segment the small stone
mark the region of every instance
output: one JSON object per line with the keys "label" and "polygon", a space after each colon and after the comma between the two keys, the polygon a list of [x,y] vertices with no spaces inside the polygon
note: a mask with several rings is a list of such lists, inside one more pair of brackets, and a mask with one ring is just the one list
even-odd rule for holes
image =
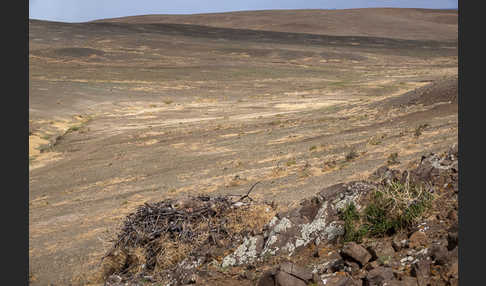
{"label": "small stone", "polygon": [[245,271],[245,272],[240,275],[240,276],[242,279],[246,279],[251,281],[255,280],[255,274],[253,272],[249,271]]}
{"label": "small stone", "polygon": [[184,281],[183,279],[183,284],[197,284],[200,280],[199,276],[197,274],[193,273],[194,274],[191,274],[185,277]]}
{"label": "small stone", "polygon": [[380,266],[379,262],[375,260],[376,261],[373,261],[367,264],[366,266],[366,270],[371,271],[371,270],[379,267]]}
{"label": "small stone", "polygon": [[360,268],[359,264],[353,261],[346,261],[345,264],[349,268],[349,272],[351,275],[355,275],[360,269]]}
{"label": "small stone", "polygon": [[401,250],[403,246],[401,242],[397,239],[393,239],[392,244],[392,246],[396,252],[399,252]]}
{"label": "small stone", "polygon": [[111,275],[107,278],[106,283],[106,285],[119,285],[122,281],[122,277],[121,277],[117,275]]}
{"label": "small stone", "polygon": [[458,278],[458,261],[455,261],[453,264],[448,267],[447,276],[451,278]]}
{"label": "small stone", "polygon": [[417,279],[413,277],[407,276],[405,276],[399,281],[401,286],[417,286],[418,284]]}
{"label": "small stone", "polygon": [[458,218],[457,211],[455,210],[451,210],[450,212],[449,210],[449,214],[448,212],[447,218],[454,222],[458,222]]}
{"label": "small stone", "polygon": [[347,276],[343,276],[339,275],[340,276],[334,276],[326,279],[325,286],[359,286],[362,284],[358,283],[362,281],[359,281],[355,280],[352,278]]}
{"label": "small stone", "polygon": [[329,270],[330,268],[331,272],[336,272],[344,270],[345,264],[343,259],[335,259],[331,264]]}
{"label": "small stone", "polygon": [[418,248],[427,244],[427,237],[425,233],[421,231],[416,231],[410,236],[408,245],[409,245],[410,248]]}
{"label": "small stone", "polygon": [[448,261],[449,252],[448,251],[446,247],[441,245],[433,245],[431,248],[431,257],[435,260],[436,264],[441,265],[445,265]]}
{"label": "small stone", "polygon": [[367,284],[367,285],[372,286],[377,285],[375,286],[382,285],[386,282],[393,280],[394,278],[393,270],[391,268],[383,267],[377,267],[369,272],[366,278]]}
{"label": "small stone", "polygon": [[448,239],[447,237],[448,243],[448,247],[447,245],[448,250],[451,250],[455,248],[458,244],[458,232],[449,232],[448,235]]}
{"label": "small stone", "polygon": [[353,259],[361,264],[361,266],[365,265],[372,257],[372,256],[366,249],[359,245],[353,242],[351,242],[345,244],[342,250],[342,254],[347,257],[349,257]]}

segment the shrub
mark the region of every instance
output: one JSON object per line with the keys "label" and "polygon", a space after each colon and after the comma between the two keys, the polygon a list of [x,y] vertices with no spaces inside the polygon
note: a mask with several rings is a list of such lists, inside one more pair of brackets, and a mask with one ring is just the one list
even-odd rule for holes
{"label": "shrub", "polygon": [[429,124],[425,123],[426,124],[421,124],[415,128],[415,132],[414,133],[415,137],[419,137],[422,133],[423,130],[429,126]]}
{"label": "shrub", "polygon": [[350,151],[350,152],[345,155],[345,160],[348,161],[352,160],[358,157],[360,155],[353,149],[351,150]]}
{"label": "shrub", "polygon": [[400,163],[398,159],[398,154],[396,151],[395,153],[391,153],[389,156],[387,161],[388,165],[393,165],[398,164]]}
{"label": "shrub", "polygon": [[370,201],[361,214],[357,210],[353,203],[349,204],[341,213],[341,219],[344,220],[345,226],[344,241],[352,241],[361,242],[364,236],[371,236],[378,237],[392,234],[402,229],[409,227],[418,222],[425,212],[430,206],[432,199],[432,194],[427,191],[422,185],[412,184],[408,182],[403,184],[399,182],[391,182],[378,188],[370,194]]}

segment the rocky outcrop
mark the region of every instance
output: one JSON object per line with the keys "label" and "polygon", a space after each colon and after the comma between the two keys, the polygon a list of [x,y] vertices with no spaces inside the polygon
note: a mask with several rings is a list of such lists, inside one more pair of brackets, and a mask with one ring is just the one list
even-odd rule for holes
{"label": "rocky outcrop", "polygon": [[247,239],[232,253],[224,258],[222,263],[222,267],[235,266],[260,260],[267,255],[285,254],[290,256],[296,251],[314,241],[317,245],[331,242],[344,233],[342,222],[339,217],[339,211],[352,202],[359,207],[360,201],[367,193],[375,188],[374,184],[362,181],[357,181],[346,184],[338,184],[326,188],[310,199],[302,201],[300,206],[288,212],[276,215],[267,225],[263,236],[255,236]]}
{"label": "rocky outcrop", "polygon": [[[220,280],[232,277],[251,280],[259,286],[273,285],[360,285],[458,285],[458,249],[459,245],[457,207],[458,180],[457,146],[453,146],[446,153],[423,156],[415,169],[401,172],[384,166],[375,171],[368,181],[358,181],[338,184],[325,188],[311,198],[302,200],[299,206],[286,212],[268,215],[268,223],[262,223],[259,231],[247,232],[238,239],[225,239],[211,235],[199,248],[189,251],[189,255],[177,264],[172,270],[158,273],[166,285],[196,284],[212,285],[211,281],[221,272]],[[434,195],[432,210],[423,221],[398,232],[356,242],[342,243],[344,224],[340,217],[341,211],[352,202],[358,211],[363,210],[369,202],[368,194],[384,184],[394,182],[413,182],[426,184],[426,191]],[[106,279],[106,285],[138,285],[128,283],[123,275],[116,273]],[[225,211],[235,211],[236,205],[230,201]],[[203,206],[213,200],[205,199],[198,203]],[[139,279],[148,279],[144,273],[139,273]],[[221,222],[226,217],[220,215]]]}

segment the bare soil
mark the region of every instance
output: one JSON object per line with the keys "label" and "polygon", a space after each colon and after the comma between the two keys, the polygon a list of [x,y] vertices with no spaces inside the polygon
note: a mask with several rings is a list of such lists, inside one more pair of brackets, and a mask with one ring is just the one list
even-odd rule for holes
{"label": "bare soil", "polygon": [[[253,197],[290,205],[334,183],[365,178],[385,162],[391,153],[398,153],[399,167],[406,167],[422,154],[443,149],[457,141],[457,21],[457,11],[401,9],[385,10],[363,10],[346,11],[301,11],[285,12],[296,17],[282,17],[283,12],[271,11],[206,15],[204,19],[230,19],[230,25],[218,21],[199,27],[202,15],[180,16],[188,24],[180,24],[166,16],[154,16],[75,24],[30,20],[29,31],[29,156],[29,249],[31,285],[81,285],[102,283],[98,276],[100,259],[106,250],[106,232],[113,233],[123,218],[142,203],[202,194],[244,194],[253,183],[261,181],[252,193]],[[320,30],[322,19],[333,13],[333,18],[349,22],[338,31]],[[437,21],[423,30],[417,15]],[[345,160],[346,154],[354,150],[358,155],[357,159]],[[378,29],[384,20],[395,23],[382,31]],[[303,19],[314,24],[300,28],[295,23]],[[263,26],[240,25],[241,14],[247,22]],[[310,18],[307,13],[323,13],[321,18]],[[418,137],[415,131],[421,124],[426,126]]]}

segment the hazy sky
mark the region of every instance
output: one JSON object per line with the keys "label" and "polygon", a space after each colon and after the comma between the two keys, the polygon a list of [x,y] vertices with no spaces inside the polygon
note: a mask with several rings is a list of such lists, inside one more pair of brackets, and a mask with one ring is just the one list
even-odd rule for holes
{"label": "hazy sky", "polygon": [[255,0],[235,1],[211,0],[207,1],[197,0],[174,0],[170,1],[158,0],[29,0],[29,18],[57,21],[72,22],[81,22],[97,19],[146,14],[186,14],[220,12],[244,10],[283,9],[342,9],[351,8],[384,7],[425,8],[458,8],[457,0],[343,0],[282,0],[278,1],[272,0]]}

